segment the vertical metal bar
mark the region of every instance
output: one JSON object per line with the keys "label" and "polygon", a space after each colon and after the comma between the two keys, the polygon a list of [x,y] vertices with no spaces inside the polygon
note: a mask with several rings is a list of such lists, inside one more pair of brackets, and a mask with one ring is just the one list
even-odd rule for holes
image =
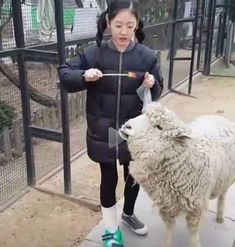
{"label": "vertical metal bar", "polygon": [[207,32],[207,40],[206,45],[205,58],[204,71],[203,73],[208,76],[210,73],[211,62],[212,48],[213,43],[214,27],[215,12],[215,8],[216,4],[215,5],[215,0],[210,0],[209,3],[208,19]]}
{"label": "vertical metal bar", "polygon": [[[69,123],[68,102],[68,96],[66,92],[62,89],[61,90],[61,110],[62,122],[63,144],[63,161],[64,167],[63,165],[64,173],[64,190],[65,194],[71,194],[71,172],[70,151],[70,140]],[[65,55],[65,40],[64,29],[63,8],[63,0],[54,0],[55,8],[55,18],[57,33],[58,51],[59,65],[63,64],[64,63],[66,58]]]}
{"label": "vertical metal bar", "polygon": [[216,0],[213,1],[212,10],[212,17],[211,30],[210,45],[211,48],[209,50],[209,62],[210,60],[209,66],[210,64],[209,69],[209,73],[210,75],[211,61],[213,46],[214,30],[215,17],[216,13]]}
{"label": "vertical metal bar", "polygon": [[220,50],[220,55],[223,55],[224,51],[224,43],[226,36],[226,28],[227,16],[227,12],[224,12],[223,15],[223,23],[222,32],[221,36],[222,34]]}
{"label": "vertical metal bar", "polygon": [[197,0],[196,3],[196,10],[193,28],[193,37],[192,46],[191,59],[190,68],[189,81],[188,94],[191,94],[192,84],[193,71],[194,67],[195,50],[196,46],[197,30],[198,22],[199,8],[200,0]]}
{"label": "vertical metal bar", "polygon": [[204,66],[203,73],[206,74],[208,73],[205,71],[209,70],[207,69],[208,65],[208,57],[210,41],[210,31],[211,21],[212,15],[211,17],[212,11],[212,6],[213,0],[209,0],[209,2],[207,8],[207,25],[206,30],[207,34],[206,41],[205,51]]}
{"label": "vertical metal bar", "polygon": [[232,48],[234,32],[233,26],[233,22],[230,20],[228,20],[227,36],[226,47],[226,52],[225,57],[226,67],[229,68],[230,66],[232,55]]}
{"label": "vertical metal bar", "polygon": [[[17,57],[20,84],[21,96],[22,109],[23,119],[24,137],[25,145],[26,160],[27,174],[27,182],[30,187],[36,184],[35,169],[33,151],[32,137],[30,131],[29,127],[31,123],[31,117],[30,102],[28,86],[28,81],[27,72],[25,64],[24,59],[23,49],[21,49],[18,54]],[[24,36],[23,23],[21,5],[21,0],[13,0],[12,3],[13,20],[16,46],[17,48],[24,48],[25,44],[24,40]]]}
{"label": "vertical metal bar", "polygon": [[205,2],[207,1],[203,0],[202,1],[201,12],[201,16],[200,20],[201,20],[200,26],[199,39],[198,54],[197,63],[197,70],[200,70],[200,66],[201,54],[202,51],[201,50],[202,45],[203,29],[204,20],[205,8]]}
{"label": "vertical metal bar", "polygon": [[[228,37],[228,33],[229,17],[229,6],[230,2],[229,0],[225,0],[225,2],[226,8],[225,6],[226,11],[225,20],[224,25],[225,23],[224,30],[224,43],[225,43],[224,46],[225,46],[224,49],[225,47],[224,51],[225,57],[226,60],[227,51],[228,47],[226,45]],[[226,44],[225,42],[226,41]]]}
{"label": "vertical metal bar", "polygon": [[222,40],[222,31],[221,27],[222,23],[222,13],[220,13],[219,18],[219,25],[218,34],[216,48],[216,57],[218,57],[220,52],[221,48],[220,48]]}
{"label": "vertical metal bar", "polygon": [[168,89],[171,90],[172,88],[173,75],[174,63],[174,58],[175,42],[176,26],[177,15],[178,7],[178,0],[175,0],[173,16],[173,21],[174,21],[172,25],[172,31],[171,42],[170,55],[170,59],[169,74]]}

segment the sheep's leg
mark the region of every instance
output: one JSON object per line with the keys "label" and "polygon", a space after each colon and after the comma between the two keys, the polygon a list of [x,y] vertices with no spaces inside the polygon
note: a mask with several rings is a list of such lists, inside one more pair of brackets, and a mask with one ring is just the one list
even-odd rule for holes
{"label": "sheep's leg", "polygon": [[174,221],[166,222],[165,221],[166,230],[164,238],[164,247],[171,247],[172,241],[172,237],[173,229],[175,225],[175,219]]}
{"label": "sheep's leg", "polygon": [[202,246],[200,244],[199,227],[202,219],[202,214],[192,214],[188,213],[186,217],[186,220],[190,234],[191,247],[198,247]]}
{"label": "sheep's leg", "polygon": [[163,222],[165,223],[166,229],[164,236],[164,247],[171,247],[172,239],[173,227],[174,229],[176,218],[172,217],[173,218],[170,218],[166,216],[163,215],[165,214],[161,212],[161,209],[159,213],[162,218]]}
{"label": "sheep's leg", "polygon": [[224,218],[224,214],[225,202],[226,192],[224,193],[218,197],[217,206],[217,214],[216,221],[219,223],[223,223]]}

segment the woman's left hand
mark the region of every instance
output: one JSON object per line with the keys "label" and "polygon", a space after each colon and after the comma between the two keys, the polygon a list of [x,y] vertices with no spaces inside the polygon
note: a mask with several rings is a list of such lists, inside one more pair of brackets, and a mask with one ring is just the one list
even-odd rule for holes
{"label": "woman's left hand", "polygon": [[145,73],[145,74],[143,83],[144,87],[149,89],[153,87],[155,80],[154,76],[148,72]]}

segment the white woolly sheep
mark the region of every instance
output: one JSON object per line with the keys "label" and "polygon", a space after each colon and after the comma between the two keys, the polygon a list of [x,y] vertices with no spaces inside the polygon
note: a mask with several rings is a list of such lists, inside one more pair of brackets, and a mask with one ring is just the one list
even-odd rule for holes
{"label": "white woolly sheep", "polygon": [[120,135],[127,140],[129,150],[133,159],[130,164],[130,173],[134,178],[144,189],[153,201],[154,205],[159,209],[159,213],[166,226],[164,247],[171,247],[172,231],[175,223],[176,217],[182,214],[186,214],[186,221],[190,233],[191,247],[200,247],[199,233],[198,231],[204,215],[207,209],[209,199],[218,198],[217,209],[217,222],[221,223],[223,219],[225,196],[227,189],[235,180],[235,123],[220,116],[211,115],[205,116],[201,116],[189,124],[186,124],[177,118],[173,112],[163,107],[158,103],[155,102],[148,105],[144,111],[143,114],[126,122],[119,131]]}

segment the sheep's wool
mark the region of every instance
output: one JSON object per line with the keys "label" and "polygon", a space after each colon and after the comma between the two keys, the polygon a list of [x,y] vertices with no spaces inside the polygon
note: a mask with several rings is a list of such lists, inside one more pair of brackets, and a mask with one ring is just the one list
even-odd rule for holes
{"label": "sheep's wool", "polygon": [[[147,116],[151,124],[148,128],[133,135],[128,138],[128,146],[133,160],[130,164],[130,172],[135,179],[146,191],[160,210],[161,214],[166,220],[184,213],[191,212],[199,212],[207,209],[208,200],[217,197],[226,191],[229,186],[235,181],[235,123],[220,116],[203,116],[198,118],[189,124],[185,124],[172,112],[164,108],[159,103],[151,103],[145,110],[143,114]],[[138,117],[132,120],[133,126],[138,121]]]}

